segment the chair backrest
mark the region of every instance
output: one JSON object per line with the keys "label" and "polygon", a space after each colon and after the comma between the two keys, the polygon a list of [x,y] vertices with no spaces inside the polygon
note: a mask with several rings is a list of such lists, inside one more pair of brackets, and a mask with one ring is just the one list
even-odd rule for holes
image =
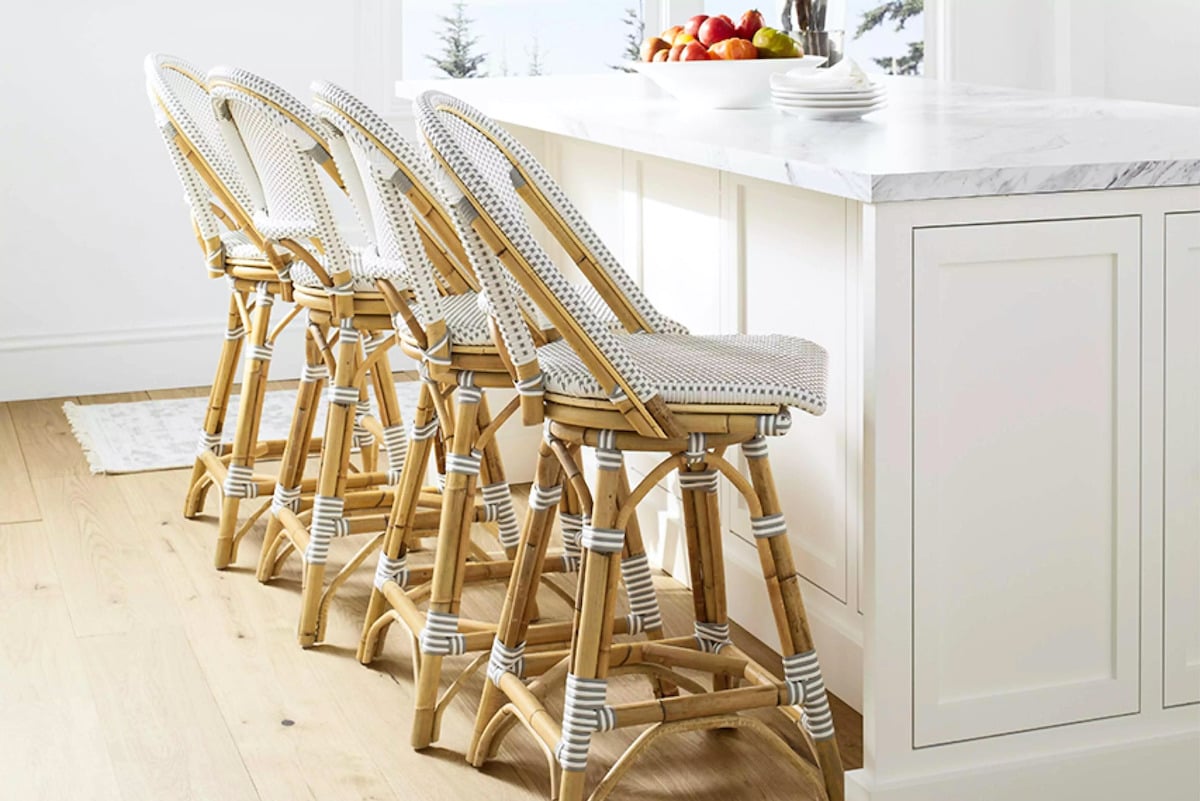
{"label": "chair backrest", "polygon": [[184,189],[187,202],[204,247],[210,271],[214,275],[222,275],[224,252],[221,239],[221,218],[229,229],[242,231],[254,244],[261,246],[261,239],[251,224],[252,199],[257,188],[253,175],[248,182],[239,172],[234,159],[219,130],[202,70],[184,60],[167,54],[151,53],[145,58],[144,67],[148,93],[158,127]]}
{"label": "chair backrest", "polygon": [[375,234],[375,245],[379,259],[403,264],[420,308],[419,320],[405,320],[419,341],[432,371],[449,364],[450,356],[445,317],[441,302],[442,289],[455,295],[479,287],[439,187],[428,154],[407,141],[371,109],[347,91],[331,83],[319,81],[312,85],[315,113],[344,143],[352,163],[338,169],[344,173],[355,172],[361,179],[365,207],[358,210],[360,216],[369,218]]}
{"label": "chair backrest", "polygon": [[[343,240],[319,174],[318,167],[353,198],[362,191],[356,176],[343,177],[337,169],[330,149],[336,146],[328,128],[298,99],[268,80],[247,71],[229,67],[218,67],[208,73],[207,80],[216,113],[217,123],[241,169],[255,175],[262,192],[253,199],[252,218],[255,228],[264,236],[283,245],[307,263],[335,295],[347,296],[354,290],[349,264],[354,256]],[[369,221],[359,219],[369,237],[373,233]],[[348,313],[348,306],[339,305],[340,311]]]}
{"label": "chair backrest", "polygon": [[[458,205],[463,216],[569,344],[634,428],[647,436],[679,436],[681,431],[657,390],[600,318],[589,308],[535,238],[525,218],[523,208],[526,203],[547,223],[560,222],[558,235],[573,231],[579,243],[590,237],[589,251],[572,254],[586,277],[630,330],[657,330],[668,325],[609,255],[603,261],[590,248],[601,244],[537,162],[503,129],[476,109],[445,93],[429,90],[418,97],[413,106],[419,126],[437,160],[442,164],[463,196]],[[482,269],[479,276],[492,303],[509,354],[515,364],[536,363],[536,352],[529,331],[511,311],[520,307],[503,279],[492,271]],[[549,192],[557,196],[551,205]]]}

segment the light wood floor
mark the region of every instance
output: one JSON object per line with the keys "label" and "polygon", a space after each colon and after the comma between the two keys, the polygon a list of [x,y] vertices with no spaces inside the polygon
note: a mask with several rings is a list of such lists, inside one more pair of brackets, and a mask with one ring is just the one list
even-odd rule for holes
{"label": "light wood floor", "polygon": [[[352,658],[370,580],[366,571],[351,581],[334,606],[326,645],[306,653],[294,643],[298,582],[294,561],[271,587],[258,585],[250,569],[262,532],[250,533],[235,569],[217,573],[210,565],[214,520],[185,521],[180,514],[186,472],[172,471],[123,476],[92,476],[60,410],[62,399],[0,404],[0,775],[5,779],[0,798],[16,801],[217,799],[456,801],[460,799],[544,799],[549,788],[544,758],[518,728],[482,773],[462,762],[479,680],[472,682],[447,713],[439,745],[419,755],[407,746],[411,679],[408,641],[395,626],[383,658],[369,669]],[[746,733],[688,734],[658,745],[637,765],[614,798],[803,801],[818,797]],[[690,595],[665,575],[657,579],[669,631],[690,631]],[[861,765],[861,719],[834,699],[846,768]],[[598,735],[595,741],[596,778],[637,732]],[[774,662],[760,645],[739,631],[737,641],[769,665]],[[499,588],[473,592],[471,602],[482,607],[497,603]],[[78,398],[83,403],[147,399],[146,393]],[[613,689],[618,700],[642,693],[642,687],[624,683]],[[157,398],[191,395],[195,390],[149,393]]]}

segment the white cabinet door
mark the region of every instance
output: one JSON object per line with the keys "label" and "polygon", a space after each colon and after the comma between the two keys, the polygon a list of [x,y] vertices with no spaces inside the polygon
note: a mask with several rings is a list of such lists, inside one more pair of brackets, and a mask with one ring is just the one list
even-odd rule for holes
{"label": "white cabinet door", "polygon": [[1166,315],[1166,379],[1164,563],[1164,706],[1172,706],[1200,702],[1200,213],[1168,214],[1165,220]]}
{"label": "white cabinet door", "polygon": [[1136,712],[1139,704],[1140,219],[1119,218],[927,228],[914,231],[913,322],[913,658],[914,748]]}

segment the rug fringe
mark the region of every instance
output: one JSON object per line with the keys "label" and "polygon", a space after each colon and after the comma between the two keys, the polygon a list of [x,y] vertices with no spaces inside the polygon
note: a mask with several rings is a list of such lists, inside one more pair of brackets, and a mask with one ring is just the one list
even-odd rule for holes
{"label": "rug fringe", "polygon": [[96,475],[107,474],[102,465],[102,457],[89,431],[82,418],[82,406],[70,401],[63,403],[62,410],[70,425],[72,432],[83,451],[88,463],[91,474]]}

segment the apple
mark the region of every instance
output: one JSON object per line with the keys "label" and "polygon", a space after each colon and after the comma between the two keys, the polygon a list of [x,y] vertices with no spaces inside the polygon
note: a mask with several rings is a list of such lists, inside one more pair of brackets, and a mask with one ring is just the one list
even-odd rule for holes
{"label": "apple", "polygon": [[694,36],[685,31],[677,34],[675,38],[671,43],[673,45],[683,44],[685,45],[696,40]]}
{"label": "apple", "polygon": [[651,60],[654,62],[664,62],[668,60],[669,53],[669,49],[661,49],[655,52]]}
{"label": "apple", "polygon": [[736,27],[736,37],[748,40],[752,40],[756,32],[763,27],[765,23],[762,15],[757,9],[746,11],[742,16]]}
{"label": "apple", "polygon": [[660,38],[672,44],[676,35],[683,31],[683,26],[676,25],[668,28],[660,34]]}
{"label": "apple", "polygon": [[699,39],[699,30],[702,24],[708,19],[708,15],[698,14],[688,19],[684,26],[684,31],[695,38]]}
{"label": "apple", "polygon": [[736,30],[731,20],[725,15],[710,17],[699,28],[699,41],[707,47],[711,46],[716,43],[736,36]]}
{"label": "apple", "polygon": [[679,61],[682,53],[686,46],[687,45],[682,44],[671,46],[667,60],[670,61]]}
{"label": "apple", "polygon": [[710,60],[708,52],[704,46],[698,42],[693,41],[685,45],[684,49],[681,54],[679,60],[685,61]]}
{"label": "apple", "polygon": [[757,59],[758,55],[757,49],[750,41],[739,38],[730,38],[717,43],[708,49],[709,59],[734,60]]}
{"label": "apple", "polygon": [[652,61],[654,56],[659,52],[669,50],[671,43],[657,37],[648,37],[641,44],[639,53],[642,61]]}

